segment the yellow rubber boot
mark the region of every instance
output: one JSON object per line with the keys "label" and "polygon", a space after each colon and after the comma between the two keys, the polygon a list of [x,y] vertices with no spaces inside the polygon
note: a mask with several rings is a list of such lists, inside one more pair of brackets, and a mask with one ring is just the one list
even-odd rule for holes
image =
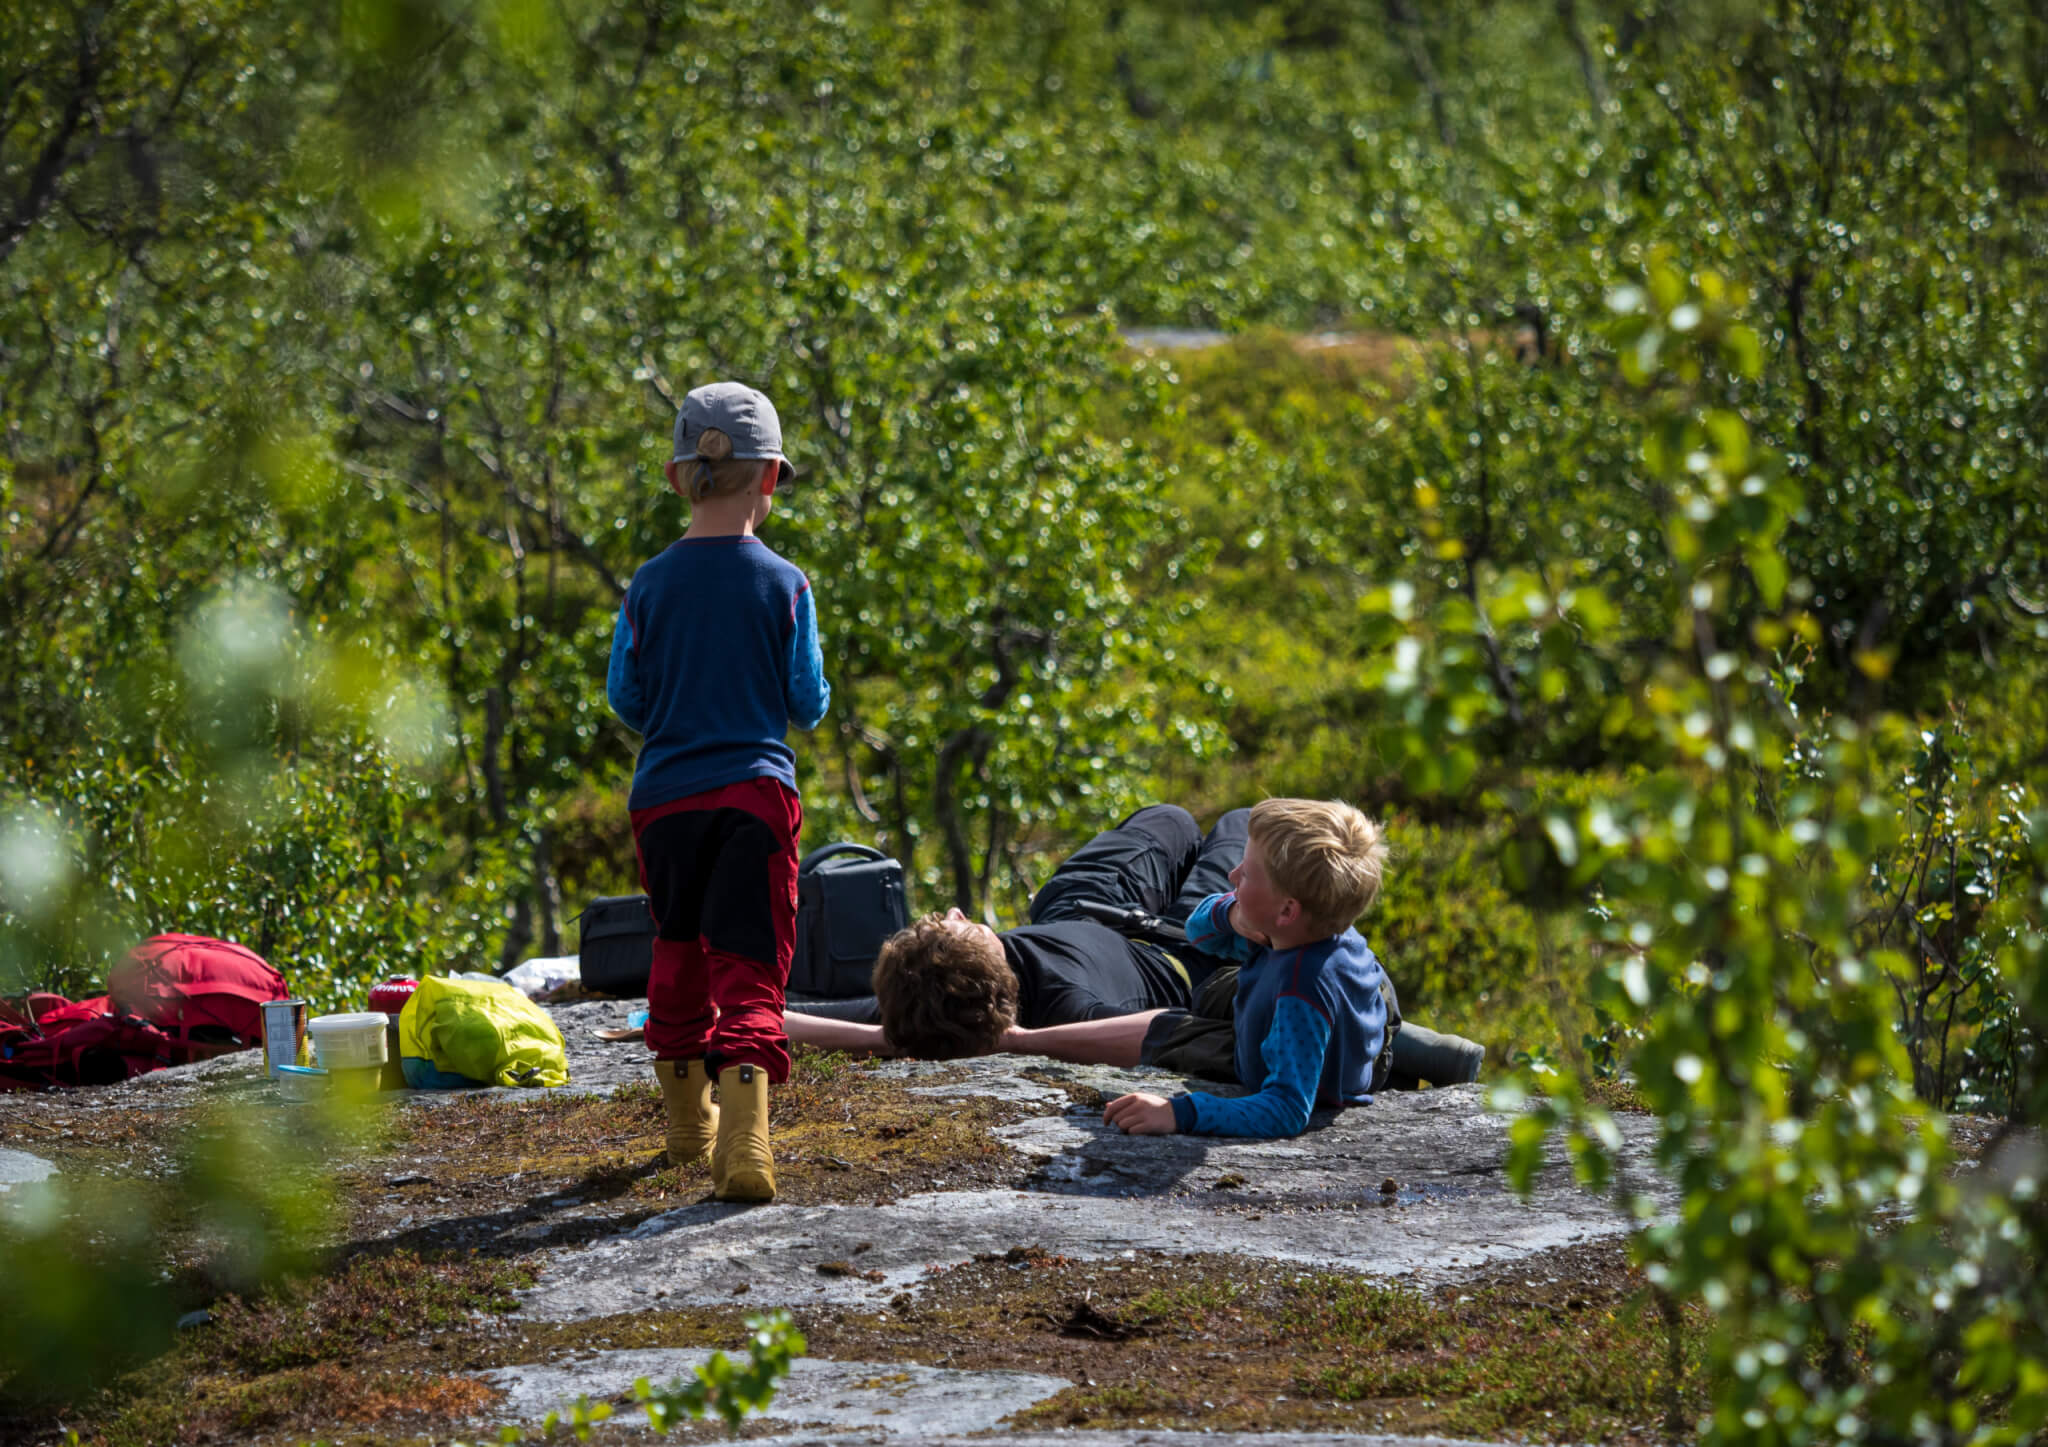
{"label": "yellow rubber boot", "polygon": [[751,1064],[722,1069],[718,1078],[721,1105],[712,1164],[712,1177],[716,1199],[725,1201],[764,1202],[774,1199],[776,1188],[769,1138],[769,1081],[765,1072]]}
{"label": "yellow rubber boot", "polygon": [[656,1060],[655,1071],[661,1088],[666,1118],[666,1153],[670,1165],[685,1165],[702,1159],[714,1146],[719,1134],[720,1108],[710,1099],[713,1084],[703,1058],[684,1061]]}

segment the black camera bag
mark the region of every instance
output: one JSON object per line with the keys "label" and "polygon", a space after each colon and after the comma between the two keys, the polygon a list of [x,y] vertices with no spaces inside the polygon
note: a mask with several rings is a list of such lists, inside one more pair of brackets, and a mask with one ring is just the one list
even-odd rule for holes
{"label": "black camera bag", "polygon": [[788,985],[789,995],[836,1000],[869,995],[872,966],[884,940],[909,924],[903,868],[897,861],[868,846],[841,842],[809,852],[799,866],[795,953]]}
{"label": "black camera bag", "polygon": [[647,995],[656,927],[647,894],[598,898],[580,913],[579,976],[585,991],[630,998]]}

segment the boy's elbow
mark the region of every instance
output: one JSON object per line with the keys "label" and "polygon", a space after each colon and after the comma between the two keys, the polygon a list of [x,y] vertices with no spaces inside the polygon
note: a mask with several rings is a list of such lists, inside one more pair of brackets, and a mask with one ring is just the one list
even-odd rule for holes
{"label": "boy's elbow", "polygon": [[1190,945],[1203,950],[1213,950],[1227,943],[1221,930],[1216,925],[1214,912],[1206,901],[1192,912],[1184,926]]}
{"label": "boy's elbow", "polygon": [[1312,1102],[1290,1090],[1267,1093],[1259,1102],[1259,1134],[1271,1138],[1291,1138],[1300,1135],[1307,1129],[1312,1112]]}
{"label": "boy's elbow", "polygon": [[1268,1094],[1265,1101],[1270,1122],[1275,1136],[1292,1137],[1300,1135],[1307,1129],[1313,1110],[1313,1101],[1309,1091],[1296,1088],[1290,1080]]}

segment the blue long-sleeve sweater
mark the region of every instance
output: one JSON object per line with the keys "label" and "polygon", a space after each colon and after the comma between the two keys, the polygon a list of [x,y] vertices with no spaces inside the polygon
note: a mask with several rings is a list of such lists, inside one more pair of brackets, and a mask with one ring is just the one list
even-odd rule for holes
{"label": "blue long-sleeve sweater", "polygon": [[804,574],[751,535],[680,540],[640,568],[628,587],[615,627],[607,676],[607,697],[620,720],[643,735],[628,807],[641,809],[759,777],[772,777],[795,789],[794,755],[784,740],[790,725],[809,730],[821,720],[829,704],[813,598]]}
{"label": "blue long-sleeve sweater", "polygon": [[1176,1127],[1184,1133],[1285,1138],[1302,1132],[1314,1107],[1369,1103],[1375,1062],[1386,1036],[1387,1012],[1384,972],[1370,948],[1354,930],[1286,951],[1259,948],[1235,933],[1228,923],[1234,892],[1207,897],[1185,921],[1190,943],[1202,951],[1241,962],[1233,1008],[1238,1078],[1245,1083],[1262,1082],[1258,1093],[1235,1099],[1194,1092],[1173,1098]]}

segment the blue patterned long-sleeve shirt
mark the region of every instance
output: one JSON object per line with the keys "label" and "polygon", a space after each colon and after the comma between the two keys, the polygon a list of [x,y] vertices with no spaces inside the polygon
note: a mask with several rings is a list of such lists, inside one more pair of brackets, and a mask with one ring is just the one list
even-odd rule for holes
{"label": "blue patterned long-sleeve shirt", "polygon": [[1181,1132],[1256,1137],[1291,1137],[1306,1128],[1313,1108],[1370,1103],[1374,1064],[1387,1034],[1386,978],[1373,951],[1354,930],[1288,950],[1268,950],[1238,936],[1228,924],[1234,892],[1208,897],[1190,915],[1185,925],[1191,946],[1241,963],[1233,1009],[1236,1035],[1236,1068],[1240,1081],[1260,1084],[1257,1093],[1236,1099],[1189,1092],[1172,1100],[1177,1128]]}

